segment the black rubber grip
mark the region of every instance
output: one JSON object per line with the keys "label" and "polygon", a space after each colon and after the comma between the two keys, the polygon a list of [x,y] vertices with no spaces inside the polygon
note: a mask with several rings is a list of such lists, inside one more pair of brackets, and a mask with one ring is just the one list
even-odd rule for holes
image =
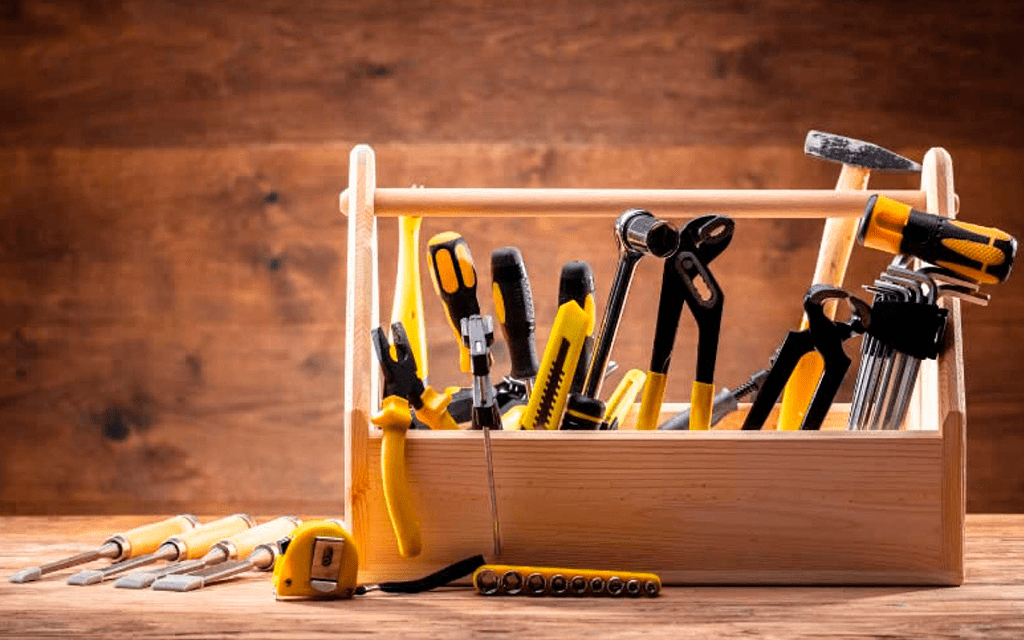
{"label": "black rubber grip", "polygon": [[[584,261],[571,261],[563,265],[560,277],[558,300],[559,307],[569,301],[575,301],[581,308],[586,309],[587,297],[595,294],[595,285],[592,270],[589,264]],[[569,391],[573,394],[581,392],[587,376],[594,343],[593,337],[589,336],[584,341],[582,349],[570,387]]]}
{"label": "black rubber grip", "polygon": [[509,350],[511,362],[511,377],[519,379],[534,378],[539,370],[539,363],[535,345],[535,318],[531,287],[523,259],[519,251],[513,247],[504,247],[493,252],[491,258],[492,276],[495,287],[495,307],[501,310],[498,315]]}

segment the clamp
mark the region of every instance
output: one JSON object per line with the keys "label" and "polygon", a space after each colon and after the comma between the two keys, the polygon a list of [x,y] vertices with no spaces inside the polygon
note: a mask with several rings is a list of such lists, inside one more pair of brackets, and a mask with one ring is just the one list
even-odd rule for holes
{"label": "clamp", "polygon": [[[816,350],[823,359],[824,369],[800,428],[804,430],[819,430],[851,363],[843,348],[843,342],[856,334],[864,333],[870,325],[870,306],[864,301],[841,289],[826,285],[813,285],[805,295],[803,305],[808,321],[808,328],[801,331],[790,331],[773,360],[772,367],[741,428],[748,431],[761,429],[801,357]],[[823,307],[828,300],[846,300],[851,312],[851,318],[844,323],[828,319]]]}
{"label": "clamp", "polygon": [[717,215],[705,215],[692,220],[679,231],[679,250],[665,262],[651,363],[646,382],[637,425],[637,429],[656,429],[658,422],[675,338],[684,304],[690,308],[699,329],[695,380],[692,387],[690,429],[706,429],[710,427],[714,389],[713,383],[724,301],[724,293],[709,269],[709,264],[727,248],[734,235],[735,223],[731,218]]}

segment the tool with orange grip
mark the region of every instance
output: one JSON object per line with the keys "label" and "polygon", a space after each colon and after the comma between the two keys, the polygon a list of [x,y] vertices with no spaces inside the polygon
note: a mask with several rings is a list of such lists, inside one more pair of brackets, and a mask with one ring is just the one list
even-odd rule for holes
{"label": "tool with orange grip", "polygon": [[79,586],[97,584],[107,579],[133,569],[160,561],[173,561],[199,558],[209,551],[213,545],[227,537],[254,526],[255,522],[248,514],[235,514],[197,527],[189,531],[165,539],[154,552],[110,565],[102,570],[78,572],[68,579],[67,584]]}
{"label": "tool with orange grip", "polygon": [[982,284],[994,284],[1006,281],[1011,271],[1017,247],[1016,239],[1002,230],[960,221],[916,210],[907,205],[877,194],[868,199],[857,237],[861,244],[872,249],[915,257]]}
{"label": "tool with orange grip", "polygon": [[63,559],[19,571],[9,577],[10,582],[23,583],[37,580],[47,574],[103,558],[118,561],[151,553],[170,537],[190,531],[198,525],[198,520],[193,515],[179,515],[161,521],[140,526],[109,537],[102,545],[94,550]]}
{"label": "tool with orange grip", "polygon": [[460,352],[460,367],[463,372],[469,373],[471,369],[469,351],[462,341],[461,323],[463,319],[480,314],[480,309],[476,294],[477,276],[472,256],[467,243],[459,233],[449,231],[437,234],[428,241],[428,248],[431,279],[435,290],[442,300],[448,322],[456,338]]}

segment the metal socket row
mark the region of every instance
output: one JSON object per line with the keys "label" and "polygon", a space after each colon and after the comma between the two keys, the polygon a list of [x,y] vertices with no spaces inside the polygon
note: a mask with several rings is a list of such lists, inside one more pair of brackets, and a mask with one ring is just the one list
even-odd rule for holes
{"label": "metal socket row", "polygon": [[634,579],[624,580],[617,576],[610,576],[607,580],[601,576],[587,577],[579,575],[568,577],[562,574],[554,574],[549,579],[539,572],[531,573],[524,578],[520,571],[508,570],[500,577],[493,571],[488,569],[478,573],[475,579],[475,586],[482,595],[524,595],[541,596],[545,595],[560,596],[566,595],[585,596],[623,596],[638,597],[642,596],[655,597],[660,593],[660,586],[656,581]]}

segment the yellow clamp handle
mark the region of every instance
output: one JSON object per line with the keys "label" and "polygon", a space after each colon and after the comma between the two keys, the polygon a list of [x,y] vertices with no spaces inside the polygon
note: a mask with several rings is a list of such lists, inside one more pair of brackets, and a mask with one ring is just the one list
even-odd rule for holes
{"label": "yellow clamp handle", "polygon": [[714,398],[714,384],[694,381],[692,385],[691,397],[690,430],[709,430],[711,426],[711,422]]}
{"label": "yellow clamp handle", "polygon": [[411,410],[408,401],[397,396],[387,396],[382,403],[381,410],[371,418],[372,422],[383,429],[381,453],[381,468],[383,488],[388,512],[396,538],[399,554],[406,559],[420,554],[422,547],[420,528],[409,487],[405,455],[406,434],[411,424]]}
{"label": "yellow clamp handle", "polygon": [[439,430],[458,430],[459,426],[448,412],[447,408],[451,401],[451,393],[447,391],[442,393],[435,390],[431,387],[427,386],[421,396],[423,406],[415,410],[417,417],[432,429]]}

